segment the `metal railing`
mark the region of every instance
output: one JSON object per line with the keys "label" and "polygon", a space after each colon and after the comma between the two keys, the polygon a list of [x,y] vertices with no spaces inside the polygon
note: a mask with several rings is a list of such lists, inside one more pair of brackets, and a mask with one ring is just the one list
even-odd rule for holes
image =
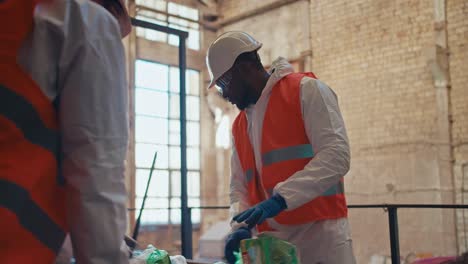
{"label": "metal railing", "polygon": [[[438,209],[468,209],[468,205],[440,204],[368,204],[364,205],[348,205],[348,208],[353,209],[358,209],[381,208],[388,212],[389,233],[390,237],[391,256],[392,264],[400,264],[399,234],[398,227],[398,215],[397,213],[399,208],[408,208],[419,209],[423,208]],[[206,209],[210,210],[225,209],[229,209],[229,206],[202,206],[198,207],[189,207],[189,217],[189,223],[191,223],[191,215],[192,209]],[[182,242],[182,249],[184,249],[187,254],[186,258],[192,258],[193,254],[192,243],[190,243],[190,248]],[[189,236],[190,242],[192,238],[192,225],[190,224],[189,234],[186,235]]]}

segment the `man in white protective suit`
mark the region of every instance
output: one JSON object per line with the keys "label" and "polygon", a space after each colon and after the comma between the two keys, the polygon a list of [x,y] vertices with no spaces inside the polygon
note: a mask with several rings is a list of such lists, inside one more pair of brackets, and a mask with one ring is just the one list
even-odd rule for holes
{"label": "man in white protective suit", "polygon": [[262,44],[246,33],[237,31],[223,33],[212,43],[207,52],[207,65],[211,78],[210,87],[215,86],[226,100],[236,105],[240,112],[232,126],[233,146],[231,166],[230,198],[233,230],[226,240],[225,256],[229,263],[234,263],[235,259],[233,252],[238,251],[240,240],[252,237],[252,227],[257,232],[267,232],[297,246],[301,264],[355,264],[355,259],[352,248],[343,180],[350,167],[350,151],[344,123],[338,105],[337,96],[326,84],[317,79],[313,73],[294,73],[292,67],[285,59],[280,57],[273,62],[269,72],[265,70],[257,53]]}

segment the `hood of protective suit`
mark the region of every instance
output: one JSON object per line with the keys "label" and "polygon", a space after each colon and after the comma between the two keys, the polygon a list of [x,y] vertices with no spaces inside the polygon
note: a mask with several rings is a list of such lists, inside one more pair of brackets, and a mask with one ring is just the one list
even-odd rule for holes
{"label": "hood of protective suit", "polygon": [[270,77],[263,91],[262,92],[262,96],[265,94],[269,94],[276,83],[285,76],[289,74],[294,72],[294,70],[292,66],[286,59],[282,57],[278,57],[277,59],[272,62],[271,68],[269,72],[270,73]]}

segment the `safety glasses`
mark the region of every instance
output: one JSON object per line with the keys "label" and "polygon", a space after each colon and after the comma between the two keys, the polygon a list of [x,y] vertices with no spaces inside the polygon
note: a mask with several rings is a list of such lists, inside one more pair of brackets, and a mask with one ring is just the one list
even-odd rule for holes
{"label": "safety glasses", "polygon": [[227,93],[228,89],[233,77],[232,70],[230,70],[226,72],[216,81],[215,85],[217,89],[223,96]]}

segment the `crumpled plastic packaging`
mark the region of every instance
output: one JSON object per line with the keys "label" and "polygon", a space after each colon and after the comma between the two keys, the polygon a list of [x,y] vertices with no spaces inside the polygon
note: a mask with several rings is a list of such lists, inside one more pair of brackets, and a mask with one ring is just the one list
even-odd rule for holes
{"label": "crumpled plastic packaging", "polygon": [[134,252],[134,256],[133,257],[130,261],[131,264],[171,264],[171,261],[169,255],[167,251],[155,248],[153,245],[148,245],[148,247],[142,252]]}
{"label": "crumpled plastic packaging", "polygon": [[293,244],[266,234],[261,234],[256,238],[242,240],[240,244],[240,256],[238,255],[236,264],[299,264],[296,247]]}
{"label": "crumpled plastic packaging", "polygon": [[170,258],[171,264],[187,264],[187,262],[184,256],[178,255],[174,256],[170,256]]}

